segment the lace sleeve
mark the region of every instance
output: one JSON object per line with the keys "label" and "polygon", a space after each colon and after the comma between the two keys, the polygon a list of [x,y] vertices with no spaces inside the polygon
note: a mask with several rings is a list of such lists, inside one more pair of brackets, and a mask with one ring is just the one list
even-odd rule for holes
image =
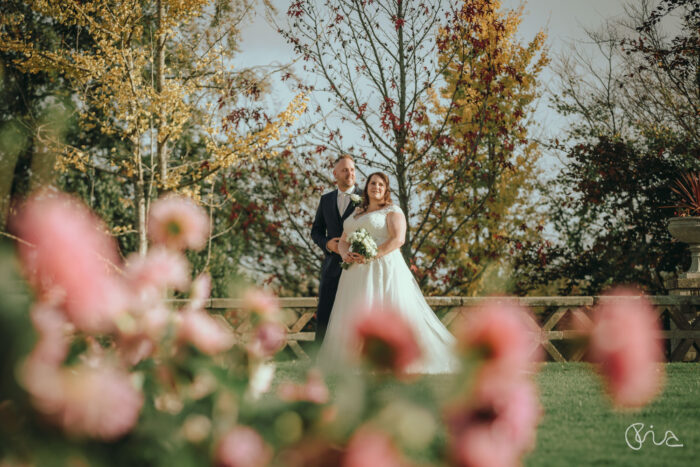
{"label": "lace sleeve", "polygon": [[403,213],[403,212],[399,206],[395,204],[392,204],[388,206],[387,212],[392,212]]}

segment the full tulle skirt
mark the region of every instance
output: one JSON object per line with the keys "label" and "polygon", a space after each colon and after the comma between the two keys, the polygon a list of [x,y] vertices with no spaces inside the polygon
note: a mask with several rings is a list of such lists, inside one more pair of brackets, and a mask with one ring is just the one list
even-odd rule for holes
{"label": "full tulle skirt", "polygon": [[354,264],[342,272],[326,335],[318,355],[321,368],[332,371],[342,370],[356,364],[359,348],[355,332],[358,316],[363,313],[380,313],[384,310],[391,309],[401,314],[413,329],[422,355],[421,359],[408,368],[409,373],[453,373],[459,369],[459,363],[454,350],[455,338],[437,317],[426,302],[418,285],[398,249],[386,255],[365,264]]}

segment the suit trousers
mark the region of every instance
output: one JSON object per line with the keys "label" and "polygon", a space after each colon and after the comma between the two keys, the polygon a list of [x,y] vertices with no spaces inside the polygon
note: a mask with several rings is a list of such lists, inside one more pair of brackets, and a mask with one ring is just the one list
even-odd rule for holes
{"label": "suit trousers", "polygon": [[339,282],[341,271],[339,265],[335,265],[331,264],[329,269],[338,269],[338,274],[328,273],[322,274],[319,286],[319,297],[317,309],[317,325],[315,338],[315,342],[320,345],[324,339],[326,331],[335,299]]}

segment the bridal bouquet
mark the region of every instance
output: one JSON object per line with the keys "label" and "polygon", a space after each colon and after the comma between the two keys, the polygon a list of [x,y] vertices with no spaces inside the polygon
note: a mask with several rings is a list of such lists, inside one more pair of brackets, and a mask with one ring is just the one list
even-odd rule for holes
{"label": "bridal bouquet", "polygon": [[[350,252],[357,253],[363,256],[368,260],[374,258],[377,254],[377,247],[376,243],[367,230],[362,228],[355,231],[348,236],[348,242],[350,245]],[[342,262],[341,266],[344,270],[351,266],[351,263]]]}

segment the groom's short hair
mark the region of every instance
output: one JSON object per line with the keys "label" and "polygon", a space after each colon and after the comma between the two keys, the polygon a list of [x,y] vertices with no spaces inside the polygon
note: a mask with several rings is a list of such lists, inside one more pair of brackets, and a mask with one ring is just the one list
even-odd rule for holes
{"label": "groom's short hair", "polygon": [[338,164],[341,161],[345,159],[347,159],[354,163],[354,160],[352,156],[348,154],[342,154],[335,160],[334,165],[334,166]]}

